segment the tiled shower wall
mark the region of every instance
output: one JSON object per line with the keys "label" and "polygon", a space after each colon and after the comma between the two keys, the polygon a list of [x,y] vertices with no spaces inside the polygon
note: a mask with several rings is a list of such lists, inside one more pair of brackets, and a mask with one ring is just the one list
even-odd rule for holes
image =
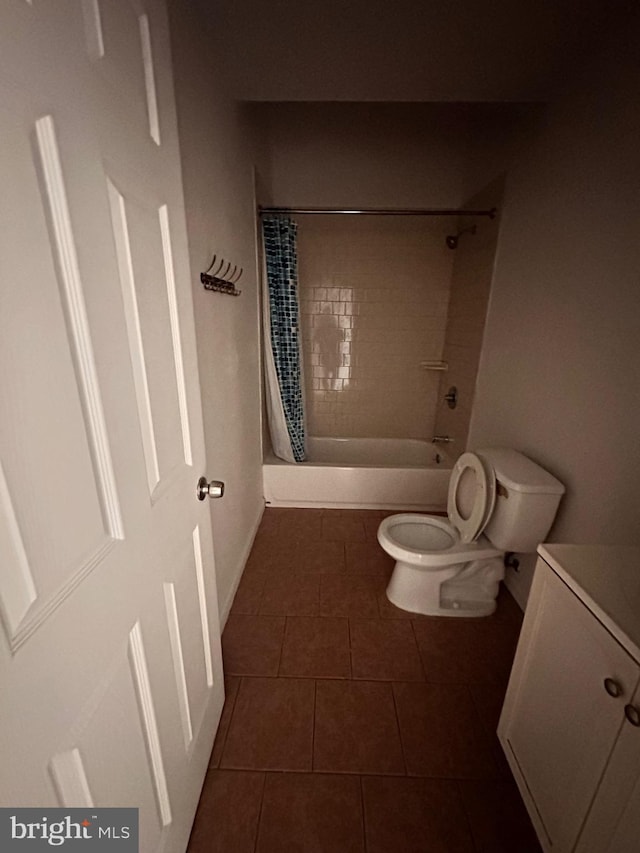
{"label": "tiled shower wall", "polygon": [[433,435],[440,373],[422,369],[421,362],[443,358],[453,258],[445,243],[446,235],[455,231],[455,219],[444,217],[368,216],[328,216],[299,216],[298,255],[307,421],[309,434],[323,436],[429,438]]}
{"label": "tiled shower wall", "polygon": [[[435,431],[453,438],[447,449],[455,459],[465,450],[470,422],[492,278],[499,226],[499,212],[495,219],[460,217],[459,228],[476,225],[476,233],[461,235],[457,250],[453,251],[454,261],[448,317],[443,354],[450,368],[441,377],[436,416]],[[465,205],[469,209],[500,209],[505,181],[501,178],[489,185]],[[444,396],[452,385],[458,390],[458,404],[452,411],[444,400]]]}

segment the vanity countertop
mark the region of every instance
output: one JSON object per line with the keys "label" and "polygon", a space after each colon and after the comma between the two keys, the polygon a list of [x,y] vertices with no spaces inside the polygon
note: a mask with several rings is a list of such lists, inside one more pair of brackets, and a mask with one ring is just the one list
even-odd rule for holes
{"label": "vanity countertop", "polygon": [[591,545],[544,544],[539,546],[538,553],[555,571],[597,618],[636,660],[640,663],[640,547],[626,547]]}

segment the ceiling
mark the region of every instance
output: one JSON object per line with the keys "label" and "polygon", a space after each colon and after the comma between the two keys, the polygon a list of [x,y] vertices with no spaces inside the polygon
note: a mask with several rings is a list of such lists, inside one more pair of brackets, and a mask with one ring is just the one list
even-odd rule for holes
{"label": "ceiling", "polygon": [[355,101],[516,102],[548,100],[568,67],[583,60],[610,18],[615,18],[614,0],[450,0],[268,0],[199,0],[212,23],[212,48],[220,55],[235,98],[254,101]]}

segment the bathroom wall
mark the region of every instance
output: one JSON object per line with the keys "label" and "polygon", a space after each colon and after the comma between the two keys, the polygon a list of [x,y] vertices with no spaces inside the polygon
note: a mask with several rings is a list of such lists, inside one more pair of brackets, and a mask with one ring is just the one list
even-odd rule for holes
{"label": "bathroom wall", "polygon": [[499,199],[502,203],[505,182],[512,170],[517,168],[546,127],[548,104],[529,104],[513,105],[505,112],[505,106],[500,104],[480,104],[467,118],[467,157],[464,165],[463,186],[463,206],[470,204],[470,200],[478,194],[488,190],[493,181],[502,180],[503,188]]}
{"label": "bathroom wall", "polygon": [[450,4],[417,2],[413,0],[373,0],[346,3],[342,0],[326,0],[322,4],[285,0],[270,4],[266,15],[264,0],[219,0],[208,4],[218,23],[211,48],[221,53],[233,79],[235,96],[245,100],[334,101],[355,102],[388,101],[409,102],[498,102],[546,99],[565,67],[570,67],[592,33],[598,33],[609,16],[622,13],[616,0],[564,0],[550,3],[537,0],[519,0],[517,7],[505,0],[485,4],[473,2]]}
{"label": "bathroom wall", "polygon": [[[225,619],[263,511],[260,433],[260,385],[255,244],[255,219],[253,162],[256,156],[251,146],[251,130],[243,110],[225,97],[205,21],[196,5],[183,0],[170,0],[174,73],[192,278],[207,457],[207,477],[226,481],[225,498],[210,502],[213,526],[218,594],[223,624]],[[214,251],[244,268],[238,299],[205,291],[199,281],[199,272],[207,268]]]}
{"label": "bathroom wall", "polygon": [[374,207],[460,207],[469,197],[507,169],[531,137],[541,112],[539,105],[400,103],[271,103],[250,105],[259,137],[264,140],[266,161],[264,170],[269,172],[271,196],[274,204],[283,206]]}
{"label": "bathroom wall", "polygon": [[313,435],[418,438],[432,438],[440,373],[421,370],[420,361],[442,359],[453,254],[445,245],[445,235],[451,232],[453,217],[329,216],[299,216],[298,254],[305,383],[308,432]]}
{"label": "bathroom wall", "polygon": [[[498,212],[494,220],[487,217],[460,217],[451,233],[475,226],[475,233],[462,233],[456,250],[450,250],[453,257],[453,270],[443,354],[443,359],[448,365],[448,370],[440,375],[434,433],[449,436],[453,441],[445,448],[454,460],[467,449],[467,439],[474,399],[476,382],[492,280],[505,178],[500,177],[470,199],[464,205],[467,209],[480,210],[496,208]],[[452,386],[457,389],[458,401],[454,410],[450,408],[444,397]]]}
{"label": "bathroom wall", "polygon": [[637,13],[634,19],[626,18],[599,56],[578,72],[549,114],[547,126],[522,163],[508,177],[495,272],[470,433],[470,445],[503,444],[519,448],[559,477],[568,486],[550,541],[580,543],[639,543],[640,494],[640,159],[637,148],[640,137],[640,66],[636,58],[640,28]]}

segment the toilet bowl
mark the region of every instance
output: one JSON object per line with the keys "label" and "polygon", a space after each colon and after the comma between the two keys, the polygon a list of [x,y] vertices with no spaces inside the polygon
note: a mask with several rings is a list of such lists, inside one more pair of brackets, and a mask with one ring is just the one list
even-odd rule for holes
{"label": "toilet bowl", "polygon": [[[472,543],[462,543],[458,529],[441,517],[412,514],[402,514],[389,517],[382,522],[378,531],[378,541],[386,552],[397,561],[386,592],[389,600],[402,609],[427,615],[476,616],[489,615],[494,611],[498,584],[504,575],[503,552],[483,537]],[[458,584],[451,583],[457,578]]]}
{"label": "toilet bowl", "polygon": [[565,487],[554,477],[517,451],[496,449],[462,454],[451,474],[447,506],[448,518],[413,513],[390,516],[381,522],[377,536],[381,547],[397,561],[386,591],[388,599],[399,608],[416,613],[465,617],[490,615],[495,609],[500,580],[504,577],[504,552],[534,550],[549,530]]}

